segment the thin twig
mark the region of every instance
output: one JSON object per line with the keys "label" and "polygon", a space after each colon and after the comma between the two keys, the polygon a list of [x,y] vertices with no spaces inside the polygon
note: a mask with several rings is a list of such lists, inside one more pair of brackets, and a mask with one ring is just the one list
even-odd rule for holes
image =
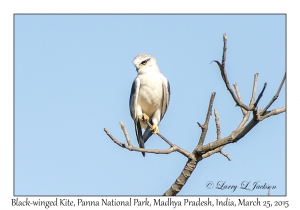
{"label": "thin twig", "polygon": [[218,114],[216,110],[214,110],[215,119],[216,127],[217,139],[220,139],[220,124]]}
{"label": "thin twig", "polygon": [[[194,155],[191,153],[181,148],[176,145],[172,144],[172,146],[168,149],[163,150],[153,149],[147,149],[135,147],[131,145],[129,145],[127,146],[126,144],[119,141],[115,138],[112,135],[108,130],[109,129],[104,128],[104,130],[108,136],[109,136],[112,141],[121,147],[125,148],[131,151],[143,152],[147,153],[164,154],[169,154],[175,151],[176,151],[182,154],[188,158],[191,159],[196,159]],[[124,127],[125,129],[125,126]],[[126,129],[125,130],[126,132]],[[124,130],[123,131],[124,133]]]}
{"label": "thin twig", "polygon": [[[233,84],[236,94],[238,98],[238,100],[242,102],[242,99],[240,95],[237,83],[236,83],[234,84]],[[247,113],[245,109],[242,107],[240,107],[240,108],[242,112],[242,113],[244,117],[246,113]]]}
{"label": "thin twig", "polygon": [[269,103],[264,109],[262,112],[262,115],[264,115],[268,109],[278,97],[284,82],[286,78],[286,73],[285,73],[281,83],[278,89],[276,94],[275,95]]}
{"label": "thin twig", "polygon": [[226,157],[230,162],[231,160],[231,159],[228,154],[224,152],[221,150],[220,153],[221,154]]}
{"label": "thin twig", "polygon": [[197,122],[198,126],[203,130],[204,128],[203,124],[202,126],[199,122]]}
{"label": "thin twig", "polygon": [[242,120],[237,129],[239,129],[243,127],[248,120],[250,116],[251,112],[249,111],[248,110],[245,116],[244,116]]}
{"label": "thin twig", "polygon": [[[257,73],[255,74],[254,75],[254,79],[253,84],[252,93],[249,105],[249,107],[254,107],[255,97],[256,93],[256,89],[258,78],[258,73]],[[237,129],[238,129],[242,128],[249,119],[251,112],[252,111],[247,111],[246,115],[243,118],[240,124]]]}
{"label": "thin twig", "polygon": [[[249,105],[250,107],[254,107],[255,97],[256,93],[256,89],[258,77],[258,73],[257,73],[255,74],[254,75],[254,81],[253,83],[252,94]],[[250,110],[248,111],[253,111],[251,110]]]}
{"label": "thin twig", "polygon": [[120,124],[120,125],[122,129],[126,139],[129,146],[132,146],[132,144],[129,138],[129,136],[125,126],[121,121]]}
{"label": "thin twig", "polygon": [[221,150],[223,149],[225,145],[223,146],[221,146],[207,152],[203,154],[202,153],[202,157],[201,155],[202,159],[204,159],[216,153],[219,153],[226,157],[230,162],[231,160],[231,158],[229,157],[230,156]]}
{"label": "thin twig", "polygon": [[171,146],[172,146],[174,145],[170,142],[163,136],[159,133],[156,134],[168,144]]}
{"label": "thin twig", "polygon": [[261,121],[271,116],[276,115],[277,115],[286,111],[286,107],[281,107],[283,108],[274,109],[270,111],[267,111],[264,115],[260,116],[262,115],[259,115],[258,120]]}
{"label": "thin twig", "polygon": [[205,122],[203,126],[204,128],[202,130],[201,135],[199,140],[198,145],[203,145],[205,137],[206,137],[206,132],[207,134],[209,120],[211,115],[212,109],[213,104],[216,93],[217,92],[213,92],[211,96],[208,109]]}
{"label": "thin twig", "polygon": [[126,148],[126,147],[125,143],[120,142],[112,136],[112,135],[108,130],[107,128],[104,128],[104,130],[108,136],[109,136],[112,141],[121,147]]}
{"label": "thin twig", "polygon": [[254,102],[254,107],[257,107],[257,105],[259,102],[259,101],[263,95],[264,92],[267,85],[267,83],[264,83],[264,86],[257,99],[255,103]]}
{"label": "thin twig", "polygon": [[226,54],[227,48],[227,36],[225,32],[223,35],[223,44],[224,42],[223,48],[222,63],[223,68],[225,69]]}
{"label": "thin twig", "polygon": [[201,155],[202,159],[206,158],[216,153],[220,152],[223,147],[222,145],[222,147],[218,147],[212,150],[208,151]]}
{"label": "thin twig", "polygon": [[224,47],[223,45],[222,65],[219,61],[215,60],[212,61],[215,62],[216,62],[219,67],[221,74],[223,80],[225,84],[227,89],[230,93],[236,104],[237,105],[243,108],[248,111],[252,111],[253,109],[253,107],[250,107],[242,103],[236,96],[234,92],[231,87],[226,74],[225,65],[226,58],[227,44],[227,37],[225,33],[223,36]]}
{"label": "thin twig", "polygon": [[[215,120],[216,126],[217,140],[221,139],[220,134],[220,124],[218,114],[216,110],[214,110]],[[224,153],[222,150],[222,148],[225,146],[222,146],[219,148],[220,152],[219,150],[220,154],[221,154],[226,157],[229,161],[231,160],[229,156],[227,155],[229,154]],[[205,155],[202,155],[203,158],[205,158]]]}
{"label": "thin twig", "polygon": [[[169,141],[163,136],[159,133],[156,134],[168,144],[172,147],[174,145]],[[153,130],[153,127],[149,121],[149,120],[142,119],[143,121],[143,122],[147,123],[147,125],[151,128],[149,129]]]}

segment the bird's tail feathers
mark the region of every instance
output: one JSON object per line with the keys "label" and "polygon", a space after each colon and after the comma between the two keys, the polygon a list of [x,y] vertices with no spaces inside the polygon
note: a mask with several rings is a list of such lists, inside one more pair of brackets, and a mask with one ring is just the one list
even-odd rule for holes
{"label": "bird's tail feathers", "polygon": [[[144,144],[145,142],[143,138],[141,127],[139,120],[138,120],[135,125],[135,129],[137,138],[140,148],[144,148]],[[145,152],[142,152],[142,154],[145,158]]]}
{"label": "bird's tail feathers", "polygon": [[144,144],[145,143],[146,143],[147,140],[151,137],[153,133],[149,126],[148,125],[143,135]]}

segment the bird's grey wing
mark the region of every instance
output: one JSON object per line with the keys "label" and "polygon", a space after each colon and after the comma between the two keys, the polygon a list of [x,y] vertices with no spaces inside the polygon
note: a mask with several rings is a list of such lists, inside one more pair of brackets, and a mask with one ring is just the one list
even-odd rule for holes
{"label": "bird's grey wing", "polygon": [[163,82],[163,96],[162,101],[161,112],[161,116],[160,120],[162,120],[167,110],[169,104],[170,98],[170,85],[168,80],[166,78]]}
{"label": "bird's grey wing", "polygon": [[[162,87],[163,93],[161,107],[161,112],[160,121],[161,121],[165,114],[167,110],[169,104],[170,98],[170,86],[169,82],[165,77],[162,84]],[[148,125],[143,135],[144,143],[150,138],[153,133],[149,126]]]}
{"label": "bird's grey wing", "polygon": [[[142,133],[140,122],[138,118],[137,109],[138,103],[137,105],[140,83],[140,79],[137,77],[134,81],[132,85],[130,96],[129,105],[130,109],[130,113],[133,120],[134,120],[136,137],[139,144],[140,148],[144,148],[144,142],[143,138]],[[145,154],[143,151],[143,156],[145,156]]]}

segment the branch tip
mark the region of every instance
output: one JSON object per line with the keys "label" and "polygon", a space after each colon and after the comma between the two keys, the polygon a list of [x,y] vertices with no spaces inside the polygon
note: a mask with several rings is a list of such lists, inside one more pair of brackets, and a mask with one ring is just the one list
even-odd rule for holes
{"label": "branch tip", "polygon": [[[217,92],[213,92],[211,95],[211,96],[207,112],[206,119],[204,125],[201,125],[202,130],[201,135],[199,140],[198,145],[203,145],[205,137],[206,137],[206,135],[208,128],[209,121],[210,117],[212,114],[212,108],[214,100],[216,93]],[[197,124],[200,126],[200,123]]]}
{"label": "branch tip", "polygon": [[228,154],[224,152],[221,150],[220,153],[221,154],[229,160],[227,161],[231,161],[231,159]]}
{"label": "branch tip", "polygon": [[265,81],[264,86],[257,99],[255,103],[254,102],[254,107],[257,107],[257,105],[259,101],[263,95],[264,92],[267,85],[267,81],[266,83]]}
{"label": "branch tip", "polygon": [[197,122],[198,126],[203,130],[204,128],[203,124],[202,126],[199,122]]}
{"label": "branch tip", "polygon": [[217,109],[214,110],[215,120],[216,126],[217,140],[220,139],[220,124],[218,114],[219,113],[215,110]]}
{"label": "branch tip", "polygon": [[269,103],[264,109],[262,112],[262,115],[265,115],[268,109],[274,102],[278,97],[284,82],[285,82],[286,77],[286,73],[285,73],[280,85],[276,93]]}

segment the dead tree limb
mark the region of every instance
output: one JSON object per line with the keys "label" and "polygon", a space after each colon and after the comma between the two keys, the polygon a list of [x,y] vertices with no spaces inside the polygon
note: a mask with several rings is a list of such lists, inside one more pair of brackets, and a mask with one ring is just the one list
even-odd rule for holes
{"label": "dead tree limb", "polygon": [[[223,36],[224,47],[223,45],[222,65],[219,61],[213,61],[218,64],[221,74],[223,80],[227,89],[230,93],[233,99],[236,103],[236,105],[240,107],[244,115],[242,120],[237,129],[233,131],[230,135],[226,137],[221,139],[217,138],[214,142],[209,143],[203,146],[204,139],[201,139],[193,152],[197,159],[196,163],[188,160],[183,170],[179,176],[169,189],[163,195],[169,196],[173,196],[177,194],[186,182],[192,173],[198,163],[202,160],[218,152],[222,154],[230,160],[230,157],[226,153],[222,152],[222,148],[226,145],[230,143],[236,142],[246,135],[246,134],[262,120],[273,115],[281,113],[285,111],[285,107],[268,112],[269,116],[262,111],[257,113],[257,105],[266,87],[266,82],[265,84],[256,101],[255,102],[255,97],[258,75],[259,74],[254,74],[254,80],[252,92],[252,96],[250,102],[248,106],[243,103],[240,96],[236,85],[235,84],[236,96],[229,83],[226,72],[225,67],[227,44],[227,37],[225,33]],[[272,104],[278,96],[282,86],[285,79],[285,75],[276,94],[273,98],[269,104]],[[253,117],[251,121],[246,125],[252,111]],[[184,173],[187,169],[188,164],[193,167],[189,167],[188,173]],[[207,116],[211,113],[210,106],[209,107]],[[206,129],[205,124],[201,127],[204,131]],[[202,131],[201,136],[204,135]],[[201,125],[198,123],[199,127]]]}
{"label": "dead tree limb", "polygon": [[263,116],[265,114],[267,110],[274,102],[278,97],[284,82],[286,78],[286,73],[285,73],[281,83],[276,93],[272,99],[267,106],[266,106],[262,112]]}
{"label": "dead tree limb", "polygon": [[198,144],[203,145],[204,141],[205,138],[207,133],[208,127],[209,122],[212,111],[212,108],[214,100],[216,94],[214,91],[211,96],[208,109],[205,122],[203,126],[202,124],[202,131]]}
{"label": "dead tree limb", "polygon": [[[191,159],[195,159],[194,155],[191,153],[181,148],[176,145],[171,143],[164,137],[160,134],[159,135],[162,139],[166,141],[171,147],[168,149],[163,150],[153,149],[147,149],[136,147],[133,146],[130,140],[126,129],[124,124],[121,121],[120,124],[126,138],[127,142],[128,145],[119,141],[115,138],[112,135],[108,130],[107,128],[104,128],[104,130],[108,136],[109,136],[112,141],[121,147],[125,148],[131,151],[143,152],[147,153],[164,154],[169,154],[175,151],[176,151]],[[150,123],[150,125],[152,129],[152,125]]]}
{"label": "dead tree limb", "polygon": [[[242,99],[240,95],[237,83],[236,83],[234,84],[233,84],[236,94],[238,98],[238,100],[242,102]],[[243,107],[240,107],[242,112],[243,116],[245,116],[247,112],[246,111]]]}

